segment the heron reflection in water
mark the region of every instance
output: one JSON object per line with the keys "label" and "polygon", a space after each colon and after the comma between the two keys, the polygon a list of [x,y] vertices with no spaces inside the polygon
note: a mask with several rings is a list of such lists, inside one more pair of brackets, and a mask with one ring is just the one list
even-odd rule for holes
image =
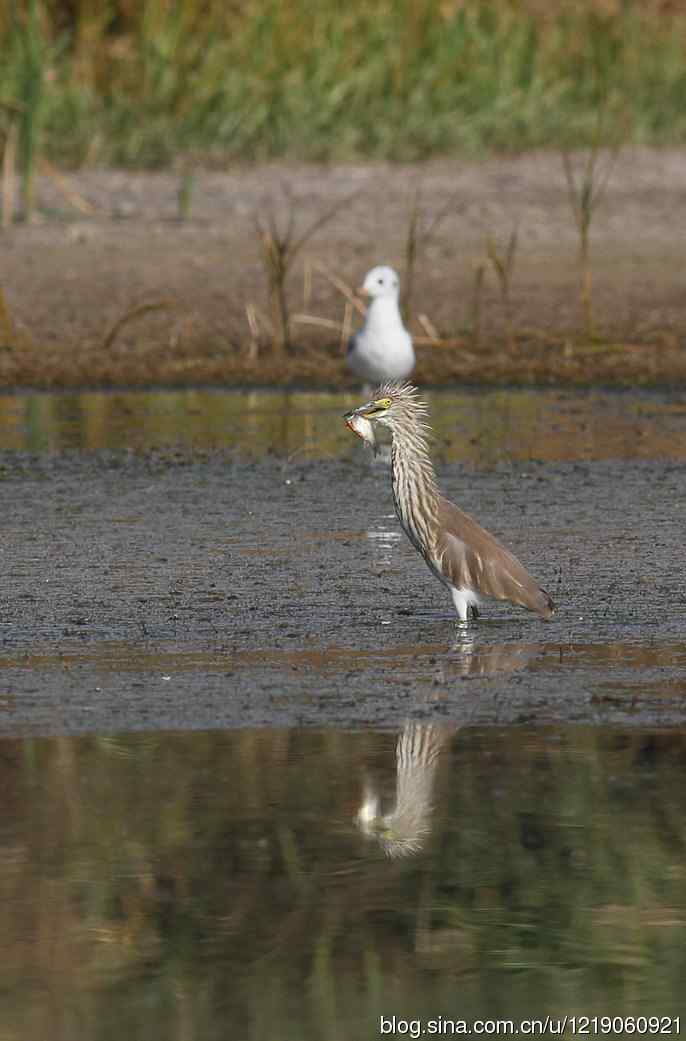
{"label": "heron reflection in water", "polygon": [[[398,736],[395,749],[396,763],[395,802],[384,813],[381,795],[368,779],[365,783],[361,803],[354,822],[364,836],[375,841],[391,860],[418,854],[429,840],[435,807],[435,782],[441,755],[459,728],[455,725],[431,724],[407,721]],[[538,645],[520,643],[476,645],[472,638],[465,636],[452,645],[448,662],[453,676],[474,677],[523,669]]]}
{"label": "heron reflection in water", "polygon": [[434,806],[434,782],[440,754],[457,728],[411,722],[407,721],[399,735],[396,745],[396,803],[388,813],[382,813],[380,795],[370,784],[366,783],[361,804],[356,816],[356,823],[363,834],[376,840],[385,853],[392,859],[409,856],[420,851],[429,837]]}

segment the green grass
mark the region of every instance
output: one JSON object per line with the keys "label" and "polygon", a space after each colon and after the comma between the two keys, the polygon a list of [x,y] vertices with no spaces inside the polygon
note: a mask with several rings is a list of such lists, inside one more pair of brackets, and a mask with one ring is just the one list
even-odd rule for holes
{"label": "green grass", "polygon": [[[346,6],[326,0],[268,0],[231,6],[217,0],[147,0],[138,4],[84,0],[78,5],[19,0],[0,19],[0,102],[34,106],[39,91],[38,146],[51,160],[66,164],[112,163],[136,166],[165,165],[181,152],[256,160],[280,157],[314,160],[368,158],[412,160],[440,154],[472,155],[494,150],[581,146],[592,140],[601,109],[609,126],[620,119],[632,141],[644,143],[676,143],[686,140],[686,14],[660,13],[657,3],[624,2],[613,16],[594,3],[544,5],[542,16],[522,2],[475,0],[452,4],[435,0],[354,0]],[[0,133],[12,110],[0,106]],[[26,40],[31,42],[30,78],[27,74]]]}

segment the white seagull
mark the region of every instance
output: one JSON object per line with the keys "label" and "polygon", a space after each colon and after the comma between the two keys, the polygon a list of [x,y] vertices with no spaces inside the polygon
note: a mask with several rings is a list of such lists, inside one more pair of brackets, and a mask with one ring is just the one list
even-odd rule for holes
{"label": "white seagull", "polygon": [[403,324],[399,308],[399,279],[397,273],[389,266],[377,266],[368,272],[360,292],[370,300],[363,327],[351,337],[347,352],[347,363],[354,374],[366,382],[373,383],[407,379],[416,364],[411,336]]}

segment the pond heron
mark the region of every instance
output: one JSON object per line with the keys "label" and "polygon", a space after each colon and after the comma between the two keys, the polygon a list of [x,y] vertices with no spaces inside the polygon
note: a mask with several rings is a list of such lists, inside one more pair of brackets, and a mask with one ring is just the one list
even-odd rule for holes
{"label": "pond heron", "polygon": [[392,489],[396,513],[405,532],[432,572],[450,591],[459,619],[465,621],[478,617],[480,604],[485,599],[505,600],[534,612],[548,620],[556,609],[553,601],[513,555],[471,517],[440,494],[428,448],[427,405],[418,397],[416,388],[409,383],[391,382],[381,386],[373,400],[347,413],[344,417],[348,426],[364,440],[375,446],[374,424],[382,424],[392,433],[391,466]]}

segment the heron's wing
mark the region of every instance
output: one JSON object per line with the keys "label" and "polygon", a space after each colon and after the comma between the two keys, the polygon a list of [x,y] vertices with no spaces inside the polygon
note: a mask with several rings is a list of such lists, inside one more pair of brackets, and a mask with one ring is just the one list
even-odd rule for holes
{"label": "heron's wing", "polygon": [[443,573],[457,589],[471,589],[484,596],[512,602],[548,618],[554,612],[554,604],[548,593],[541,588],[514,555],[470,516],[442,497],[439,501],[439,521],[441,533],[438,543],[438,552]]}

